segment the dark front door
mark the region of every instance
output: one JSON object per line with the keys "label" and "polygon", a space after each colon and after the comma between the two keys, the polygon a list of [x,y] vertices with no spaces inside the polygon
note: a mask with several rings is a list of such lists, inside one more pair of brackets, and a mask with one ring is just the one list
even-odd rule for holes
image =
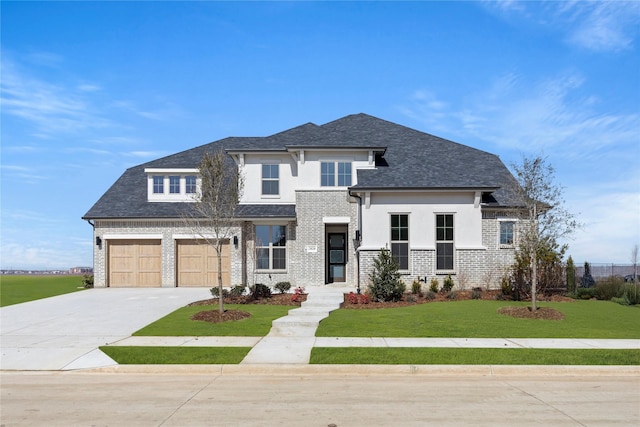
{"label": "dark front door", "polygon": [[346,273],[345,269],[346,261],[346,233],[328,233],[328,283],[343,282],[346,280]]}

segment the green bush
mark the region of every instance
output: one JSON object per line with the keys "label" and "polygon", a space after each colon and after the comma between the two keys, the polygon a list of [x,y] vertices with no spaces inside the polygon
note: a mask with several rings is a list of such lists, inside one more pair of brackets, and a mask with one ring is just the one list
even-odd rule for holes
{"label": "green bush", "polygon": [[94,286],[94,277],[93,275],[85,274],[82,278],[82,284],[84,288],[93,288]]}
{"label": "green bush", "polygon": [[417,302],[417,298],[412,294],[410,294],[406,296],[405,300],[408,302],[413,303]]}
{"label": "green bush", "polygon": [[436,293],[430,290],[425,293],[425,298],[428,300],[434,300],[436,297]]}
{"label": "green bush", "polygon": [[623,296],[624,290],[624,286],[625,282],[622,278],[612,277],[607,278],[596,282],[595,289],[595,297],[600,300],[603,300],[607,301],[613,298],[619,298]]}
{"label": "green bush", "polygon": [[471,293],[471,298],[474,299],[481,299],[482,295],[482,292],[480,288],[474,288]]}
{"label": "green bush", "polygon": [[264,298],[270,298],[271,296],[271,289],[267,286],[263,284],[259,283],[256,284],[250,288],[251,294],[251,299],[256,300]]}
{"label": "green bush", "polygon": [[277,290],[282,294],[290,290],[291,286],[290,282],[279,282],[273,287]]}
{"label": "green bush", "polygon": [[590,299],[595,298],[596,289],[592,287],[590,288],[578,287],[577,290],[576,295],[578,299],[583,299],[587,300]]}
{"label": "green bush", "polygon": [[439,289],[439,283],[437,278],[432,278],[430,284],[430,291],[434,293],[437,293]]}
{"label": "green bush", "polygon": [[400,278],[399,267],[395,260],[388,249],[381,249],[380,253],[374,260],[373,270],[369,275],[370,282],[369,291],[374,301],[384,302],[391,301],[399,301],[402,297],[406,287]]}
{"label": "green bush", "polygon": [[627,306],[630,305],[630,302],[626,296],[626,295],[622,297],[615,297],[611,298],[611,301],[618,304]]}
{"label": "green bush", "polygon": [[239,297],[243,295],[246,289],[244,285],[236,285],[232,287],[230,291],[230,296],[233,297]]}
{"label": "green bush", "polygon": [[448,294],[453,288],[455,284],[450,274],[444,279],[441,291],[446,294]]}
{"label": "green bush", "polygon": [[[214,287],[209,290],[214,298],[218,298],[219,296],[219,289],[218,287]],[[222,295],[223,299],[229,297],[229,290],[223,288],[222,293]]]}
{"label": "green bush", "polygon": [[421,295],[421,285],[420,281],[416,280],[415,279],[412,283],[412,294],[415,295]]}
{"label": "green bush", "polygon": [[446,298],[452,300],[453,300],[457,299],[458,293],[457,295],[457,291],[450,291],[446,294]]}
{"label": "green bush", "polygon": [[626,283],[624,286],[623,295],[629,302],[630,305],[635,305],[640,304],[640,284]]}

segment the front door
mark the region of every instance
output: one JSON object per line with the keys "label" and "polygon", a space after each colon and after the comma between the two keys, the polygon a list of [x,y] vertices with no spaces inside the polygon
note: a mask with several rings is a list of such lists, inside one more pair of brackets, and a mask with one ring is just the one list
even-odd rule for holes
{"label": "front door", "polygon": [[345,282],[346,278],[346,233],[328,233],[328,283],[341,282]]}

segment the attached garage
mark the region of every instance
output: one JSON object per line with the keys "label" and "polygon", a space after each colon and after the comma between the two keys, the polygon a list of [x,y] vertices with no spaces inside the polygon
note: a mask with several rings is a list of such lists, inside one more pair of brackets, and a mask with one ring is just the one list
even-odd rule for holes
{"label": "attached garage", "polygon": [[[218,261],[216,251],[211,245],[199,240],[176,240],[176,259],[177,257],[176,269],[177,287],[210,287],[217,286],[218,282]],[[222,281],[224,286],[230,286],[230,245],[228,241],[222,245]]]}
{"label": "attached garage", "polygon": [[161,240],[108,240],[108,286],[113,287],[161,287],[162,283],[161,270]]}

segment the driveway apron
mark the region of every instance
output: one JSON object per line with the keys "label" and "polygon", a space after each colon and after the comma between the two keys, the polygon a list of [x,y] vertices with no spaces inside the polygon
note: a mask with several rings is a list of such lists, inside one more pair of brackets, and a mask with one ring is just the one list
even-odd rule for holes
{"label": "driveway apron", "polygon": [[0,345],[1,349],[0,370],[67,370],[108,366],[116,363],[96,348],[102,345],[109,344],[130,336],[135,331],[181,307],[193,301],[210,298],[209,288],[154,288],[150,289],[118,288],[103,288],[82,291],[0,308]]}

